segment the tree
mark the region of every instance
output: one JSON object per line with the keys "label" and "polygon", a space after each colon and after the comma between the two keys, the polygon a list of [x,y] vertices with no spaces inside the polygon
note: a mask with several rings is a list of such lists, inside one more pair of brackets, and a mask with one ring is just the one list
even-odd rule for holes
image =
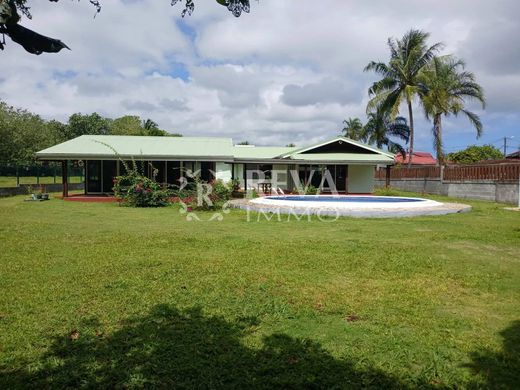
{"label": "tree", "polygon": [[142,121],[143,134],[141,135],[156,136],[166,136],[170,135],[169,133],[165,131],[160,129],[157,123],[150,119],[147,119]]}
{"label": "tree", "polygon": [[365,67],[365,71],[373,71],[382,76],[382,79],[374,83],[369,89],[369,95],[373,98],[368,102],[367,112],[377,109],[389,112],[392,119],[396,118],[400,110],[400,106],[403,102],[407,104],[410,132],[410,152],[409,167],[412,163],[414,144],[414,125],[412,104],[415,97],[418,96],[421,88],[419,78],[422,69],[431,62],[436,52],[443,46],[440,42],[431,46],[427,46],[428,33],[418,30],[409,30],[401,40],[389,39],[388,44],[391,53],[389,64],[372,61]]}
{"label": "tree", "polygon": [[351,118],[343,121],[344,127],[342,130],[344,136],[353,140],[361,141],[366,142],[366,138],[364,132],[363,124],[359,118]]}
{"label": "tree", "polygon": [[492,160],[505,158],[503,154],[499,149],[492,145],[488,145],[479,146],[472,145],[461,151],[455,152],[448,154],[447,158],[449,162],[457,163],[462,164],[469,164],[478,162],[486,160]]}
{"label": "tree", "polygon": [[[30,20],[32,17],[28,4],[30,0],[0,0],[0,34],[8,35],[13,41],[24,47],[24,49],[30,53],[38,55],[44,52],[51,53],[55,53],[64,48],[70,49],[67,45],[58,39],[50,38],[37,33],[20,25],[19,22],[21,18],[19,12]],[[250,4],[249,0],[216,0],[217,3],[227,7],[234,16],[239,17],[243,12],[250,13]],[[195,9],[194,0],[185,0],[185,7],[181,13],[182,17],[192,14]],[[97,0],[88,0],[96,9],[97,14],[101,11],[101,2]],[[170,0],[172,6],[184,0]],[[3,50],[5,42],[0,41],[0,49]],[[48,0],[51,2],[57,2],[60,0]]]}
{"label": "tree", "polygon": [[247,140],[245,141],[243,141],[236,144],[238,145],[250,145],[250,144]]}
{"label": "tree", "polygon": [[112,124],[110,119],[103,117],[96,113],[84,115],[80,113],[75,113],[69,117],[67,129],[66,139],[71,139],[83,135],[107,135],[111,133],[111,128]]}
{"label": "tree", "polygon": [[483,129],[482,123],[478,115],[470,111],[465,108],[468,101],[475,100],[481,103],[483,108],[485,107],[485,100],[482,87],[476,83],[476,79],[474,74],[465,70],[465,62],[450,56],[444,56],[442,57],[435,57],[432,62],[423,69],[419,78],[424,87],[421,93],[421,98],[427,119],[433,119],[433,131],[434,144],[439,164],[443,163],[444,159],[442,135],[442,117],[451,115],[452,114],[456,116],[460,113],[464,114],[475,128],[477,133],[477,137],[481,136]]}
{"label": "tree", "polygon": [[140,135],[144,135],[145,131],[142,126],[141,118],[138,116],[127,115],[119,118],[114,119],[111,124],[109,134],[114,135],[132,135],[136,136]]}
{"label": "tree", "polygon": [[0,102],[0,137],[2,141],[0,144],[0,158],[3,162],[21,164],[34,162],[34,153],[51,145],[53,141],[49,134],[45,121],[38,116],[26,110],[16,108],[9,106],[4,102]]}
{"label": "tree", "polygon": [[50,138],[52,141],[52,145],[64,142],[68,140],[69,132],[68,125],[63,123],[56,120],[50,120],[47,124],[47,128],[49,132]]}
{"label": "tree", "polygon": [[370,144],[375,145],[380,149],[387,145],[388,150],[393,153],[401,153],[404,157],[406,153],[402,145],[396,142],[392,141],[390,137],[398,138],[406,143],[408,143],[410,136],[410,129],[405,118],[403,117],[398,117],[392,120],[388,111],[377,110],[368,114],[368,121],[364,128],[364,132],[366,137],[366,141]]}

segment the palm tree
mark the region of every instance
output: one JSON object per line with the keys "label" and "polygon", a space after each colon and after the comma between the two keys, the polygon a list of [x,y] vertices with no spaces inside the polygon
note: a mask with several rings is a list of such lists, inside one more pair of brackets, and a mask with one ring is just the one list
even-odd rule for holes
{"label": "palm tree", "polygon": [[351,118],[343,121],[344,127],[342,131],[346,137],[352,139],[352,140],[365,141],[365,138],[363,128],[363,124],[359,118]]}
{"label": "palm tree", "polygon": [[364,71],[373,71],[382,76],[382,79],[374,83],[369,89],[369,96],[373,96],[367,107],[367,113],[377,108],[391,113],[391,118],[397,117],[401,103],[406,102],[408,109],[408,115],[410,130],[410,152],[409,167],[412,163],[414,144],[414,125],[412,105],[414,98],[419,95],[420,84],[418,79],[422,69],[431,62],[436,52],[443,46],[440,42],[431,46],[427,46],[428,33],[418,30],[409,30],[401,40],[389,39],[388,44],[391,54],[389,64],[371,61],[366,67]]}
{"label": "palm tree", "polygon": [[442,165],[444,158],[442,136],[442,116],[457,115],[462,112],[475,128],[477,132],[477,137],[481,136],[483,128],[482,123],[478,115],[470,111],[465,108],[467,101],[474,100],[479,101],[484,109],[485,105],[485,100],[482,87],[476,83],[476,79],[474,74],[465,70],[465,62],[452,56],[445,56],[441,57],[435,57],[429,65],[424,68],[420,76],[420,80],[424,87],[421,98],[427,119],[433,118],[433,136],[438,162]]}
{"label": "palm tree", "polygon": [[142,120],[142,127],[146,130],[150,130],[159,128],[158,124],[152,120],[150,119],[145,119],[147,120]]}
{"label": "palm tree", "polygon": [[398,138],[408,144],[410,137],[410,128],[407,123],[407,120],[403,117],[396,117],[393,121],[390,116],[390,114],[386,111],[378,110],[373,112],[368,113],[368,121],[364,128],[368,143],[376,146],[381,149],[383,146],[387,146],[388,150],[393,153],[401,153],[405,157],[406,153],[405,149],[398,143],[391,140],[390,137]]}

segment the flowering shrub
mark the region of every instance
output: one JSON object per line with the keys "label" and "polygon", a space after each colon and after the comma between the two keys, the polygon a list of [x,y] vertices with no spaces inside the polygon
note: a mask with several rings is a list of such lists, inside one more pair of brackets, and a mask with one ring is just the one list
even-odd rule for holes
{"label": "flowering shrub", "polygon": [[159,184],[139,173],[137,169],[126,170],[128,171],[126,175],[119,176],[114,179],[114,186],[113,188],[115,196],[121,201],[121,204],[134,207],[159,207],[166,206],[169,202],[169,196],[168,191],[164,190]]}
{"label": "flowering shrub", "polygon": [[179,199],[179,201],[185,204],[189,212],[196,210],[214,210],[222,208],[225,203],[230,199],[233,188],[225,184],[222,180],[218,180],[208,183],[201,181],[199,177],[192,177],[192,181],[174,192],[174,196]]}

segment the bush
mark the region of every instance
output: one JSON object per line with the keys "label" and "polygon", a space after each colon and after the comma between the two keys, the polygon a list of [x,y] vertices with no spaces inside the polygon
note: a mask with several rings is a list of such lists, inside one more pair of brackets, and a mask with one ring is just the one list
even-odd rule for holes
{"label": "bush", "polygon": [[240,180],[236,178],[234,179],[232,179],[228,184],[231,188],[232,192],[236,192],[236,191],[240,190]]}
{"label": "bush", "polygon": [[488,160],[503,159],[504,157],[503,153],[499,149],[492,145],[485,145],[481,146],[471,145],[465,149],[460,151],[448,154],[447,158],[449,162],[453,163],[466,164],[470,164]]}
{"label": "bush", "polygon": [[169,193],[165,190],[156,182],[144,176],[134,167],[132,170],[127,169],[127,174],[115,178],[113,190],[115,195],[121,202],[120,204],[135,207],[162,207],[168,205],[169,201]]}
{"label": "bush", "polygon": [[391,187],[382,187],[384,188],[379,188],[374,191],[374,195],[381,196],[398,196],[400,195],[399,192],[395,189]]}
{"label": "bush", "polygon": [[214,194],[219,201],[226,201],[230,199],[233,191],[234,186],[233,182],[228,185],[227,185],[221,180],[217,180],[212,183],[211,182],[212,188],[212,194]]}
{"label": "bush", "polygon": [[317,195],[318,193],[318,189],[312,185],[309,185],[309,186],[305,188],[305,195]]}
{"label": "bush", "polygon": [[214,210],[222,208],[227,201],[231,198],[232,191],[232,187],[225,184],[222,180],[218,180],[208,183],[204,182],[198,177],[191,177],[192,181],[185,186],[178,189],[173,192],[174,195],[180,202],[184,203],[189,210]]}

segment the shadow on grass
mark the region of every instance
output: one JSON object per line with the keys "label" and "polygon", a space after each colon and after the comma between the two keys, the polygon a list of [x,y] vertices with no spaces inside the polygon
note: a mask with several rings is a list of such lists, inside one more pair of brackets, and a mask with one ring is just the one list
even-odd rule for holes
{"label": "shadow on grass", "polygon": [[510,326],[503,330],[500,334],[503,338],[503,346],[500,352],[486,350],[472,353],[472,362],[470,366],[476,374],[480,374],[484,378],[487,388],[496,389],[516,389],[520,388],[520,321],[518,320],[513,322]]}
{"label": "shadow on grass", "polygon": [[[335,358],[315,342],[294,338],[281,334],[265,337],[261,346],[256,349],[242,345],[241,339],[258,326],[256,318],[243,318],[231,323],[220,317],[207,317],[198,309],[182,311],[167,305],[158,305],[148,315],[126,321],[121,329],[110,335],[95,335],[96,324],[94,320],[84,325],[77,340],[72,340],[65,335],[56,339],[45,357],[45,364],[33,373],[26,371],[13,372],[0,378],[4,388],[30,386],[36,388],[75,388],[79,387],[104,388],[160,387],[165,388],[320,388],[407,388],[406,384],[377,369],[356,368],[354,362]],[[428,385],[415,383],[413,387],[429,387]]]}

